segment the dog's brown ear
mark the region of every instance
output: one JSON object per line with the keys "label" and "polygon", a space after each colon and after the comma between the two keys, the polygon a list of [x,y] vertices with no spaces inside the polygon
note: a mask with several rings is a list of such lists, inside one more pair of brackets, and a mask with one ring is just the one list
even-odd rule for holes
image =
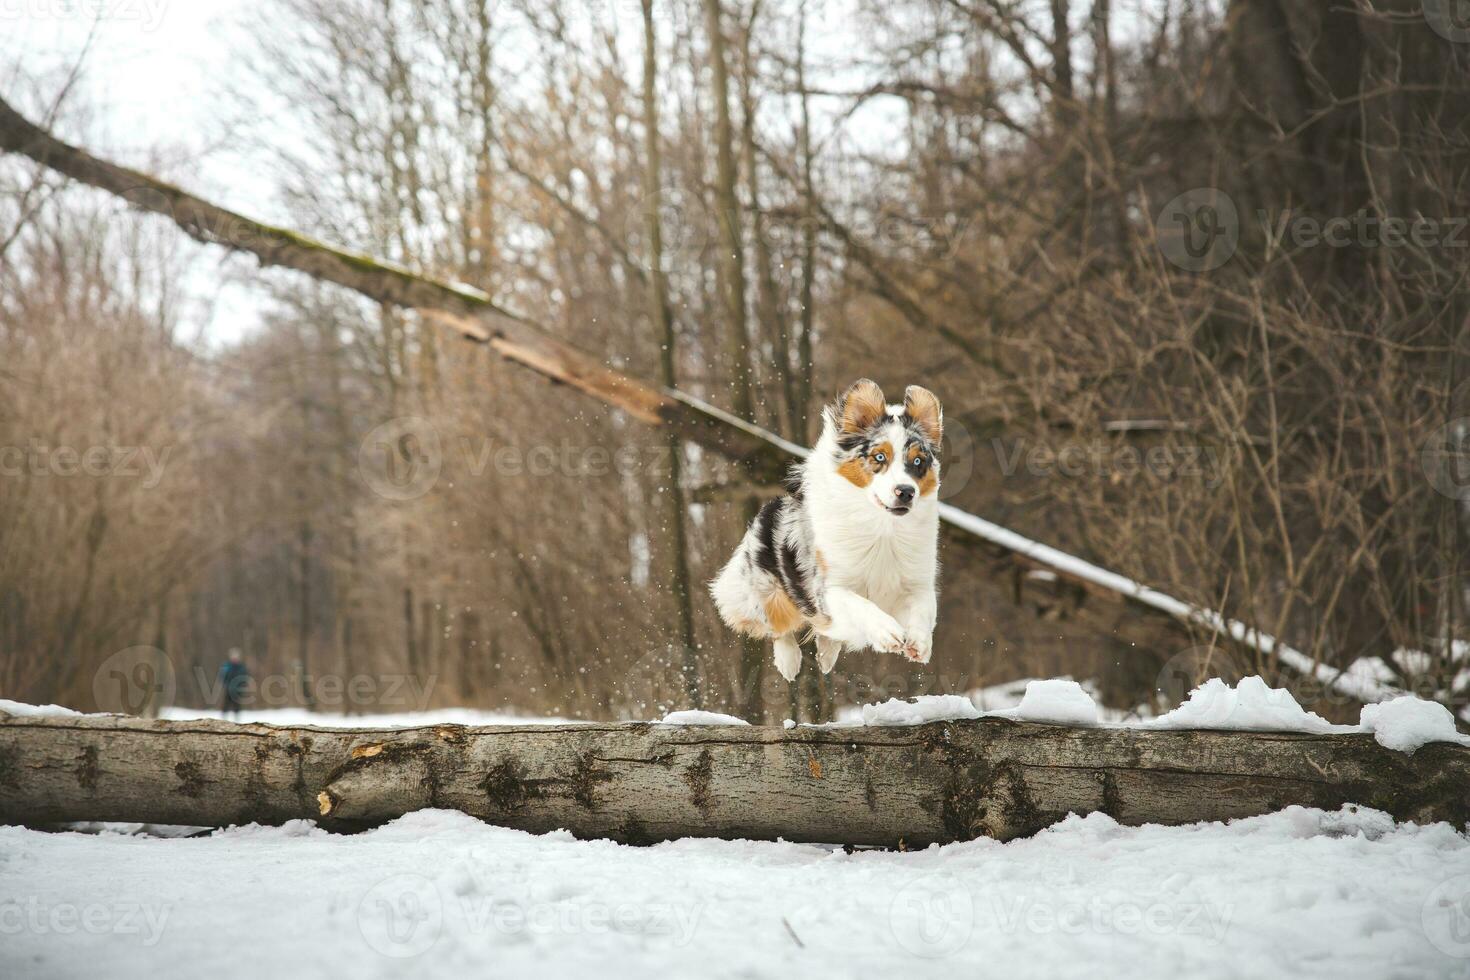
{"label": "dog's brown ear", "polygon": [[886,410],[886,402],[879,386],[871,380],[864,378],[851,385],[839,398],[836,406],[839,431],[848,434],[858,433],[868,428],[882,417]]}
{"label": "dog's brown ear", "polygon": [[905,412],[916,421],[931,443],[937,447],[942,440],[942,406],[934,394],[921,386],[911,385],[905,391],[904,404]]}

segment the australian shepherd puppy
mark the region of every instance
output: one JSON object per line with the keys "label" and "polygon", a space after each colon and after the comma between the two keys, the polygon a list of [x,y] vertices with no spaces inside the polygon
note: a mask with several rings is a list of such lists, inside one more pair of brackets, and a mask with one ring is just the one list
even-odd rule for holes
{"label": "australian shepherd puppy", "polygon": [[720,616],[734,630],[760,638],[773,637],[775,666],[788,681],[797,677],[801,662],[800,638],[815,635],[819,669],[830,673],[842,650],[867,648],[900,654],[917,663],[929,662],[936,619],[939,453],[942,433],[942,408],[936,396],[920,386],[907,387],[902,405],[888,405],[877,383],[863,378],[824,410],[822,435],[807,460],[795,467],[787,486],[789,494],[767,501],[730,560],[710,586]]}

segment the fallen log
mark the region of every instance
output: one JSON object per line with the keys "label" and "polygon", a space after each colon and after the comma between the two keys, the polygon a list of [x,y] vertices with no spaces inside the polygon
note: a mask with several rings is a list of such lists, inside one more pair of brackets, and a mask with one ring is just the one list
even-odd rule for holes
{"label": "fallen log", "polygon": [[1418,822],[1470,820],[1470,747],[1433,743],[1410,755],[1383,748],[1370,735],[1073,728],[989,718],[902,727],[688,727],[643,723],[537,726],[326,729],[201,721],[167,722],[124,716],[23,717],[0,714],[0,822],[42,827],[70,821],[116,821],[213,826],[310,818],[333,830],[356,831],[426,807],[454,808],[496,824],[537,832],[564,828],[579,836],[645,844],[686,835],[914,847],[986,836],[1004,840],[1032,834],[1071,813],[1105,812],[1126,825],[1187,823],[1253,816],[1296,804],[1332,809],[1354,802]]}

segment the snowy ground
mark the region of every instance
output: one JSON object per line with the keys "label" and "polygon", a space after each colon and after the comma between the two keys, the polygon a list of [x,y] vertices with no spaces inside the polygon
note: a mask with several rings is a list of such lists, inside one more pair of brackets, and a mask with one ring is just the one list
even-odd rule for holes
{"label": "snowy ground", "polygon": [[494,828],[457,813],[425,810],[360,836],[336,836],[302,823],[280,828],[239,828],[189,840],[0,829],[0,976],[22,978],[451,976],[564,978],[641,976],[1146,978],[1470,976],[1470,841],[1447,826],[1396,826],[1381,813],[1292,810],[1227,825],[1126,829],[1102,815],[1070,819],[1032,839],[1003,844],[983,840],[912,853],[856,852],[808,845],[687,840],[642,849]]}
{"label": "snowy ground", "polygon": [[164,709],[161,717],[171,720],[187,720],[205,718],[230,720],[245,723],[263,723],[285,726],[310,725],[324,727],[405,727],[446,724],[477,725],[571,724],[577,722],[556,717],[522,715],[465,708],[449,708],[386,714],[339,714],[314,712],[299,708],[277,708],[242,712],[226,716],[218,710],[174,707]]}
{"label": "snowy ground", "polygon": [[[494,828],[452,811],[421,811],[359,836],[331,835],[302,820],[282,828],[242,827],[213,832],[111,825],[61,834],[0,827],[0,978],[143,977],[367,977],[441,974],[482,977],[693,976],[1128,978],[1271,977],[1470,977],[1470,837],[1447,825],[1397,825],[1385,814],[1351,807],[1336,813],[1294,809],[1225,825],[1124,828],[1102,814],[1070,818],[1033,838],[1004,844],[983,840],[903,854],[784,843],[684,840],[644,849]],[[1390,748],[1412,752],[1426,741],[1464,741],[1442,706],[1407,698],[1365,710],[1361,726],[1333,726],[1250,677],[1233,688],[1212,680],[1169,715],[1130,723],[1144,726],[1371,732]],[[838,724],[900,724],[984,714],[1068,724],[1117,724],[1072,681],[1050,680],[964,697],[867,705]],[[454,710],[368,718],[261,712],[246,721],[360,725],[553,721]],[[738,723],[702,713],[676,713],[669,723]],[[0,702],[15,714],[65,712]],[[206,717],[214,713],[177,711],[171,717]]]}

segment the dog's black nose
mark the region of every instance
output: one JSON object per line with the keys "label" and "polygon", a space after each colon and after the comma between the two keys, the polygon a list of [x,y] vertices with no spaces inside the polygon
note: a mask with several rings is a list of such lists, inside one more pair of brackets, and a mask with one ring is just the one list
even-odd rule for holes
{"label": "dog's black nose", "polygon": [[895,490],[898,503],[903,505],[907,505],[912,503],[915,493],[915,487],[908,485],[900,485]]}

